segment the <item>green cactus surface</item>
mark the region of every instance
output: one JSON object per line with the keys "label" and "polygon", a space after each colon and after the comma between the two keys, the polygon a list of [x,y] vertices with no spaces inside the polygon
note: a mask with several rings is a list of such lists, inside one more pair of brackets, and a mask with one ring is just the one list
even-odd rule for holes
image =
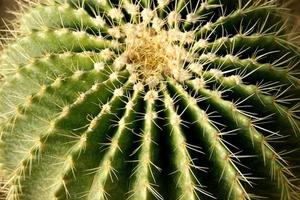
{"label": "green cactus surface", "polygon": [[224,200],[250,200],[255,199],[300,200],[300,74],[300,50],[294,39],[286,12],[275,0],[91,0],[43,0],[23,2],[12,27],[7,32],[9,36],[3,41],[0,60],[0,170],[4,180],[5,200]]}

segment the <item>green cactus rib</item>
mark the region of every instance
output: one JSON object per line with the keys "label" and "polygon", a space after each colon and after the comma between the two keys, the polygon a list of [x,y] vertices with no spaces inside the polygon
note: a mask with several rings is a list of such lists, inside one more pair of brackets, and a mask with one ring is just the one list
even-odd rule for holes
{"label": "green cactus rib", "polygon": [[273,0],[203,0],[199,1],[181,0],[174,1],[170,0],[48,0],[44,2],[24,4],[12,31],[13,38],[4,44],[0,54],[0,174],[4,174],[4,190],[6,200],[208,200],[212,199],[229,200],[252,200],[257,199],[300,200],[300,114],[300,72],[300,48],[291,40],[290,26],[286,23],[282,8]]}
{"label": "green cactus rib", "polygon": [[[45,29],[45,30],[61,28],[66,28],[74,30],[78,30],[80,28],[85,29],[93,34],[97,34],[107,32],[108,27],[106,23],[102,17],[94,18],[89,15],[84,9],[72,9],[67,3],[67,7],[63,6],[55,5],[47,7],[43,6],[38,7],[34,10],[26,15],[25,15],[23,19],[24,21],[21,25],[21,29],[26,32],[30,32],[33,30],[40,30]],[[50,18],[53,19],[50,21],[43,21]]]}
{"label": "green cactus rib", "polygon": [[[219,175],[218,173],[220,184],[224,185],[224,191],[229,191],[226,198],[231,199],[238,199],[249,198],[242,185],[239,179],[236,179],[238,173],[245,181],[246,179],[236,166],[231,160],[230,156],[231,152],[221,140],[219,136],[220,134],[219,132],[208,119],[204,110],[199,109],[196,104],[192,104],[188,96],[184,94],[183,99],[186,105],[191,109],[190,113],[195,113],[194,120],[201,131],[203,136],[202,140],[204,140],[205,144],[206,154],[209,155],[210,159],[218,169]],[[170,133],[175,135],[176,130],[181,134],[180,127],[175,127],[180,125],[180,117],[175,113],[174,108],[168,112],[170,112],[170,123],[174,130]],[[166,96],[167,99],[165,100],[167,108],[171,106],[170,110],[173,104],[171,96]],[[174,146],[178,148],[187,146],[184,140],[180,142],[180,143]],[[184,165],[184,159],[177,159],[177,161],[181,162],[181,166],[186,170],[186,165]],[[189,188],[184,188],[183,191],[187,192]],[[187,198],[188,197],[193,195],[186,194]]]}
{"label": "green cactus rib", "polygon": [[[213,72],[207,71],[202,75],[208,79],[213,78],[215,82],[224,87],[224,89],[230,89],[234,91],[238,95],[245,99],[249,98],[253,104],[257,105],[261,109],[265,109],[276,116],[281,129],[285,129],[288,134],[292,129],[295,134],[299,133],[300,122],[296,115],[293,113],[295,108],[289,108],[281,104],[276,101],[277,96],[265,95],[261,88],[255,85],[247,85],[243,84],[239,78],[234,75],[227,77],[222,76],[217,78]],[[284,130],[281,131],[284,133]]]}
{"label": "green cactus rib", "polygon": [[79,32],[75,32],[65,29],[61,29],[56,31],[36,32],[31,34],[21,39],[7,49],[3,59],[5,61],[12,64],[19,65],[26,64],[31,58],[36,57],[42,57],[46,54],[57,53],[62,53],[67,51],[80,52],[87,50],[95,50],[95,48],[101,49],[105,48],[109,46],[111,42],[94,36],[90,38],[87,33]]}
{"label": "green cactus rib", "polygon": [[286,66],[286,64],[289,65],[289,60],[284,60],[285,56],[271,63],[260,63],[259,60],[253,58],[241,59],[232,55],[228,54],[225,56],[219,56],[215,54],[202,54],[199,58],[199,62],[204,65],[208,65],[213,68],[217,68],[221,70],[238,70],[245,73],[249,76],[255,76],[256,78],[260,78],[265,79],[269,81],[278,81],[284,84],[293,84],[297,88],[299,84],[298,78],[293,75],[290,71],[292,67],[298,65],[291,63],[292,66]]}

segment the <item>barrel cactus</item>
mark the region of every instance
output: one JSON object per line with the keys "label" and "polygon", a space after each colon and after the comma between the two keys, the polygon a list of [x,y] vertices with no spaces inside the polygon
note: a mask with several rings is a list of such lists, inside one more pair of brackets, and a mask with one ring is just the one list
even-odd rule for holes
{"label": "barrel cactus", "polygon": [[241,200],[259,199],[290,200],[299,200],[300,128],[299,102],[300,92],[299,65],[300,51],[293,39],[288,20],[284,15],[285,10],[277,5],[277,1],[253,0],[154,0],[49,0],[45,1],[21,3],[22,11],[14,22],[14,28],[7,31],[11,36],[3,42],[0,63],[0,170],[4,175],[5,199],[10,200],[155,200],[204,200],[208,199]]}

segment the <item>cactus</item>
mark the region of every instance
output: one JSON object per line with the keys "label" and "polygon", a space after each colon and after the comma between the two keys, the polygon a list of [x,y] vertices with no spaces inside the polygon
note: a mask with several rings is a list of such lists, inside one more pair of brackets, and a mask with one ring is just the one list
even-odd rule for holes
{"label": "cactus", "polygon": [[255,0],[208,0],[197,1],[187,0],[121,0],[49,0],[45,2],[32,2],[22,3],[22,10],[9,32],[11,36],[3,44],[0,63],[1,84],[0,89],[0,169],[4,176],[5,200],[124,200],[204,200],[208,199],[245,200],[264,198],[278,200],[296,200],[300,198],[300,171],[298,167],[300,163],[300,117],[299,113],[300,81],[297,69],[300,65],[300,49],[293,40],[287,18],[283,16],[284,10],[275,1]]}

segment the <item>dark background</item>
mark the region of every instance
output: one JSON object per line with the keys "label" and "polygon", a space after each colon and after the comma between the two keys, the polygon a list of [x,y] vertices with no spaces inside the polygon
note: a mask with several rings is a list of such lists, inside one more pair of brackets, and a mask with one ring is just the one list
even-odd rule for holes
{"label": "dark background", "polygon": [[3,29],[5,27],[2,19],[4,19],[8,21],[9,20],[13,19],[14,17],[13,15],[8,13],[7,11],[10,10],[14,10],[18,7],[17,6],[16,0],[0,0],[0,29]]}

